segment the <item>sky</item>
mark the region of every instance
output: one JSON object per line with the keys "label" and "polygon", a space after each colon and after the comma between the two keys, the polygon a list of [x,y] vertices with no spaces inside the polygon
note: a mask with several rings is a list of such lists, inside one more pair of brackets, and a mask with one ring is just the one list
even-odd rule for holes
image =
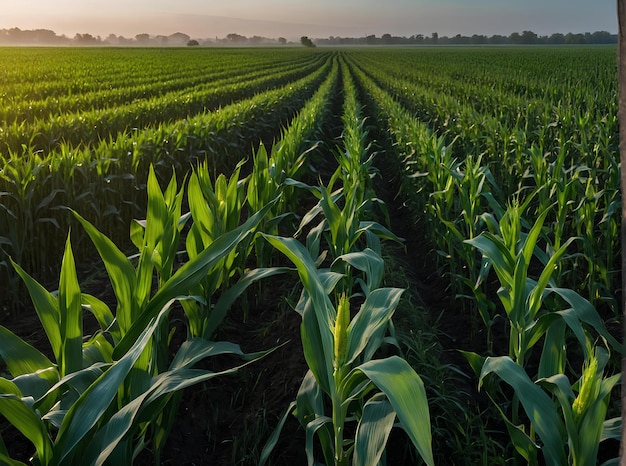
{"label": "sky", "polygon": [[617,34],[616,0],[335,0],[92,0],[0,0],[0,28],[47,29],[72,37],[77,33],[88,33],[105,37],[110,34],[132,37],[140,33],[169,35],[176,32],[183,32],[195,38],[223,37],[230,33],[236,33],[250,37],[256,35],[272,38],[282,37],[297,39],[304,35],[314,38],[334,36],[347,37],[360,37],[372,34],[379,36],[386,33],[407,37],[416,34],[430,35],[435,31],[441,36],[484,34],[488,36],[530,30],[540,35],[571,32],[579,33],[605,30]]}

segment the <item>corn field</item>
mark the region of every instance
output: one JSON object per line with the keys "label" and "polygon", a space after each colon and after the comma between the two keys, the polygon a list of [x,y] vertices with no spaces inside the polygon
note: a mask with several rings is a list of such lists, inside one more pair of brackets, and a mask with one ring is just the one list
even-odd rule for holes
{"label": "corn field", "polygon": [[[618,390],[621,356],[620,183],[616,50],[614,46],[560,47],[273,49],[0,49],[0,463],[9,465],[176,464],[181,415],[191,409],[200,428],[190,457],[197,464],[325,464],[329,465],[440,464],[516,464],[577,465],[616,464],[621,430]],[[260,387],[263,393],[254,415],[228,417],[232,435],[217,443],[217,422],[226,409],[210,390],[223,391],[232,411],[239,411]],[[469,323],[460,335],[444,338],[440,325],[456,321]],[[256,368],[295,380],[294,387],[264,380]],[[36,340],[17,330],[22,321],[31,321]],[[269,321],[258,320],[263,307],[273,309]],[[407,255],[416,270],[400,264]],[[415,273],[429,282],[417,287]]]}

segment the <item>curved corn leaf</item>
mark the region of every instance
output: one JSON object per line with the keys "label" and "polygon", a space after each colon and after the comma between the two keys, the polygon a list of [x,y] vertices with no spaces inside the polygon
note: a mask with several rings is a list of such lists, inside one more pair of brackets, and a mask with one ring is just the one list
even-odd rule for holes
{"label": "curved corn leaf", "polygon": [[380,459],[385,449],[386,444],[395,420],[396,414],[393,407],[387,399],[381,400],[369,400],[365,405],[363,409],[363,413],[358,425],[355,440],[355,445],[352,466],[377,466]]}
{"label": "curved corn leaf", "polygon": [[293,269],[285,268],[258,268],[247,272],[240,278],[238,282],[222,292],[210,315],[208,320],[205,324],[203,334],[203,338],[210,339],[213,334],[224,318],[234,302],[250,285],[260,280],[273,276],[291,271]]}
{"label": "curved corn leaf", "polygon": [[116,317],[123,335],[129,329],[133,321],[135,302],[134,290],[136,285],[135,269],[127,258],[110,239],[99,231],[89,222],[82,217],[78,213],[73,212],[74,216],[78,219],[94,244],[105,265],[117,302]]}
{"label": "curved corn leaf", "polygon": [[507,383],[512,386],[527,414],[533,427],[543,442],[542,450],[547,464],[553,466],[567,464],[567,460],[562,439],[565,432],[565,428],[550,397],[537,385],[533,383],[523,369],[507,356],[501,357],[488,357],[483,366],[479,380],[479,388],[485,377],[492,372],[496,374]]}
{"label": "curved corn leaf", "polygon": [[17,386],[8,380],[0,378],[0,413],[33,444],[36,450],[39,460],[42,464],[46,464],[52,459],[53,449],[52,442],[48,434],[45,424],[36,412],[22,397]]}
{"label": "curved corn leaf", "polygon": [[4,327],[0,325],[0,357],[4,362],[13,377],[45,371],[42,374],[47,382],[53,385],[58,379],[58,374],[55,376],[45,370],[56,367],[45,355]]}
{"label": "curved corn leaf", "polygon": [[[211,379],[220,376],[231,374],[250,363],[250,362],[219,372],[188,368],[200,359],[211,355],[232,353],[237,354],[242,354],[239,346],[228,342],[210,342],[197,338],[194,343],[185,349],[186,353],[192,347],[199,350],[200,357],[185,357],[179,358],[173,370],[160,374],[152,379],[149,387],[144,392],[113,415],[94,436],[82,460],[87,464],[102,465],[112,453],[125,436],[141,418],[154,419],[158,413],[162,411],[162,403],[157,402],[170,394],[178,392],[188,387]],[[269,353],[269,352],[258,353],[253,361]],[[205,346],[204,351],[201,346]]]}
{"label": "curved corn leaf", "polygon": [[49,341],[56,360],[59,361],[60,357],[62,343],[60,325],[60,316],[58,304],[58,300],[41,285],[29,275],[17,264],[11,260],[13,266],[24,282],[27,288],[36,311]]}
{"label": "curved corn leaf", "polygon": [[425,389],[422,380],[405,360],[397,356],[393,356],[385,359],[368,361],[354,369],[360,371],[385,394],[393,407],[402,427],[406,432],[423,459],[429,466],[434,466],[434,460],[432,452],[432,442],[430,417]]}
{"label": "curved corn leaf", "polygon": [[368,247],[365,250],[342,255],[333,262],[333,265],[339,261],[345,261],[353,267],[363,272],[364,272],[366,279],[364,292],[366,296],[372,291],[379,287],[384,274],[384,262],[381,256]]}
{"label": "curved corn leaf", "polygon": [[262,235],[276,248],[284,254],[296,265],[300,278],[309,298],[304,306],[301,330],[303,349],[307,363],[321,387],[326,393],[330,393],[330,382],[333,378],[334,337],[331,330],[334,326],[336,312],[319,277],[319,273],[307,249],[294,239],[267,235]]}
{"label": "curved corn leaf", "polygon": [[[404,290],[397,288],[383,288],[372,291],[369,295],[359,311],[350,323],[348,331],[347,364],[352,364],[371,342],[379,343],[400,300],[400,298]],[[368,356],[374,353],[379,348],[375,347],[368,351]]]}

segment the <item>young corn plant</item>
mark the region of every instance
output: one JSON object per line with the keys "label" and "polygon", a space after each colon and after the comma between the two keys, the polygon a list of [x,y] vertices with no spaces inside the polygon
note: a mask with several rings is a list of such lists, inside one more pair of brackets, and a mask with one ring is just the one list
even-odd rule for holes
{"label": "young corn plant", "polygon": [[[539,373],[542,378],[564,371],[566,359],[566,349],[563,345],[566,327],[570,328],[581,344],[585,346],[584,327],[590,327],[617,348],[621,347],[608,332],[601,318],[590,303],[572,290],[556,287],[553,275],[556,270],[556,264],[565,256],[567,249],[577,238],[571,238],[563,243],[559,249],[549,254],[541,250],[538,245],[548,210],[541,213],[528,233],[522,231],[524,223],[522,215],[532,199],[528,198],[523,205],[513,205],[508,208],[498,223],[491,213],[483,216],[490,230],[466,242],[479,250],[486,260],[486,266],[482,271],[482,278],[492,267],[500,283],[498,294],[510,324],[509,355],[520,366],[525,367],[533,347],[545,336],[543,353],[540,360]],[[530,267],[533,259],[539,262],[543,267],[537,279],[530,277]],[[547,300],[551,294],[557,296],[555,303]],[[572,307],[564,310],[558,306],[567,303]]]}
{"label": "young corn plant", "polygon": [[[377,279],[371,283],[372,287],[357,313],[352,317],[350,299],[347,294],[335,291],[336,306],[329,296],[342,279],[342,274],[317,268],[308,250],[295,239],[265,235],[266,239],[293,262],[297,269],[304,288],[297,310],[302,316],[301,334],[304,352],[309,370],[302,383],[296,400],[287,411],[286,416],[292,412],[306,430],[306,449],[308,465],[315,465],[314,438],[318,437],[325,463],[329,465],[378,465],[384,458],[387,440],[396,418],[427,465],[433,465],[429,411],[423,382],[417,373],[399,355],[375,360],[374,355],[385,341],[396,341],[388,334],[392,317],[403,290],[392,288],[377,288]],[[367,275],[370,271],[382,276],[374,267],[382,261],[371,260],[375,253],[371,250],[351,253],[347,259],[352,264],[359,263]],[[280,432],[284,417],[262,453],[261,465],[265,464]],[[330,414],[324,407],[330,404]]]}
{"label": "young corn plant", "polygon": [[[307,233],[306,243],[311,255],[316,258],[317,262],[322,261],[328,253],[333,260],[345,254],[359,250],[365,236],[364,245],[376,251],[380,251],[380,239],[388,239],[396,241],[401,241],[395,234],[377,222],[366,219],[371,210],[371,204],[379,200],[368,198],[363,200],[359,194],[364,194],[355,186],[361,182],[357,181],[349,185],[352,189],[339,188],[333,192],[334,184],[340,179],[345,183],[346,178],[340,167],[334,172],[327,186],[311,186],[288,179],[287,183],[309,190],[320,201],[304,215],[295,236],[299,235],[303,230],[319,216],[323,215],[322,220]],[[326,238],[325,244],[328,250],[320,251],[323,246],[322,239]]]}
{"label": "young corn plant", "polygon": [[[594,464],[608,404],[608,397],[619,376],[604,380],[601,373],[590,376],[587,369],[587,382],[580,382],[578,407],[594,404],[594,412],[583,422],[581,416],[572,421],[572,390],[565,374],[568,367],[568,336],[573,335],[585,354],[587,365],[598,368],[598,351],[594,352],[587,341],[592,331],[621,353],[621,346],[608,332],[600,316],[590,303],[573,290],[557,287],[552,276],[557,269],[556,265],[575,238],[568,240],[557,250],[542,251],[538,246],[543,225],[549,211],[542,212],[528,233],[522,231],[523,222],[521,216],[530,201],[529,197],[523,206],[515,205],[508,208],[498,223],[492,215],[484,216],[490,230],[467,242],[479,250],[496,273],[501,285],[498,294],[509,320],[510,334],[508,356],[483,358],[472,353],[465,353],[476,373],[480,375],[479,387],[487,375],[493,372],[514,388],[515,393],[510,408],[510,417],[490,393],[507,426],[513,444],[522,457],[531,464],[537,464],[538,449],[535,434],[541,439],[544,459],[550,465],[567,464],[566,444],[570,451],[570,464]],[[537,375],[531,378],[526,372],[533,347],[542,340],[543,348],[538,362]],[[544,267],[537,280],[530,277],[530,265],[533,258]],[[519,408],[521,403],[530,420],[530,428],[520,426]],[[561,404],[565,425],[553,401],[545,391],[549,391]],[[596,375],[602,381],[597,389],[588,389]],[[580,435],[581,430],[589,429],[589,437],[584,439]],[[587,400],[589,391],[594,392],[593,401]],[[609,358],[603,356],[602,369]]]}
{"label": "young corn plant", "polygon": [[[236,229],[241,221],[242,209],[246,201],[245,194],[245,180],[240,179],[240,164],[228,179],[222,174],[218,176],[214,183],[211,181],[207,164],[203,163],[191,174],[188,186],[188,201],[193,222],[186,239],[186,251],[189,258],[194,259],[211,244],[223,235]],[[228,288],[235,275],[243,272],[244,264],[250,253],[250,246],[253,236],[252,231],[246,240],[233,250],[210,270],[194,291],[194,295],[202,297],[202,300],[185,302],[183,306],[190,323],[190,331],[193,336],[210,337],[206,332],[213,304],[210,299],[221,286]]]}
{"label": "young corn plant", "polygon": [[[610,438],[620,440],[619,418],[606,420],[611,390],[620,382],[621,374],[605,377],[604,371],[608,362],[608,352],[602,347],[591,348],[589,343],[585,353],[585,358],[581,378],[571,386],[566,374],[558,374],[532,382],[524,369],[507,357],[488,357],[483,363],[479,381],[479,388],[490,374],[494,374],[513,388],[529,418],[530,426],[518,425],[507,417],[499,407],[516,450],[531,465],[540,464],[538,458],[541,452],[546,465],[596,466],[600,443]],[[542,443],[539,449],[538,440]]]}
{"label": "young corn plant", "polygon": [[[75,464],[103,464],[108,460],[116,464],[131,464],[134,457],[149,444],[153,448],[157,461],[170,429],[183,388],[219,375],[213,372],[192,369],[199,360],[217,354],[229,353],[244,356],[238,346],[229,342],[214,342],[190,335],[171,359],[171,332],[167,313],[175,301],[203,299],[192,295],[197,286],[241,243],[249,241],[257,225],[268,209],[260,211],[238,227],[217,237],[206,248],[175,271],[171,267],[176,251],[176,240],[181,221],[179,214],[180,195],[172,181],[163,196],[153,176],[149,186],[149,205],[146,221],[133,230],[133,241],[141,246],[136,268],[110,240],[89,223],[76,214],[100,253],[117,299],[115,314],[101,299],[80,292],[71,246],[68,238],[57,292],[48,292],[18,265],[13,264],[26,285],[53,352],[55,362],[1,326],[0,356],[12,377],[1,379],[0,412],[31,441],[36,452],[34,463],[44,465]],[[83,312],[91,312],[101,327],[93,336],[84,335],[82,324]],[[0,456],[7,464],[14,465],[4,444],[0,441]],[[151,289],[154,270],[159,277],[157,289]]]}

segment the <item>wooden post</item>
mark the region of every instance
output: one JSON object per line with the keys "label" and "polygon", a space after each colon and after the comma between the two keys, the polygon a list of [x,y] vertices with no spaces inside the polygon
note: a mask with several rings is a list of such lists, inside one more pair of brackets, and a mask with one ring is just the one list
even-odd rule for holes
{"label": "wooden post", "polygon": [[[621,188],[622,210],[621,225],[622,269],[621,303],[623,316],[624,340],[624,344],[626,347],[626,224],[626,104],[626,0],[617,0],[618,30],[618,83],[619,105],[619,119],[620,133],[619,137],[621,176]],[[626,426],[626,386],[622,382],[621,389],[622,411],[622,426]],[[620,464],[626,464],[625,448],[626,442],[626,428],[623,427],[620,448]],[[622,377],[626,372],[626,356],[622,360]]]}

